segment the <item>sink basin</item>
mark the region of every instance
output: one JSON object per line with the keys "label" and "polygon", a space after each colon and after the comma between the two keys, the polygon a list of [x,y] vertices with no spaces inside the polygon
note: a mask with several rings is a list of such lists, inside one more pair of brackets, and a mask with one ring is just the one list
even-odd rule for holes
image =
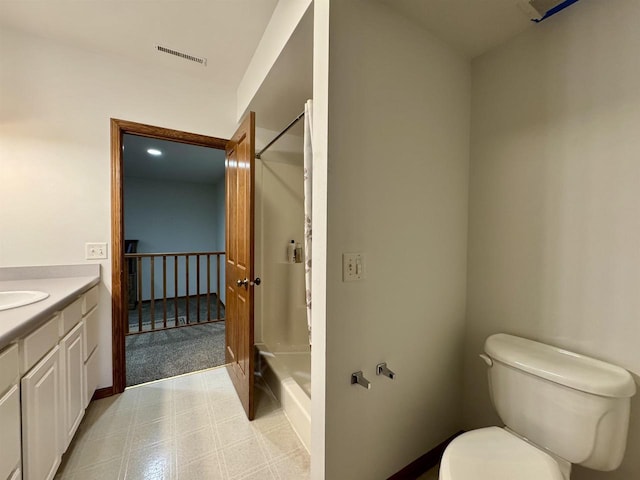
{"label": "sink basin", "polygon": [[28,305],[45,299],[50,296],[48,293],[40,291],[0,291],[0,311],[23,306]]}

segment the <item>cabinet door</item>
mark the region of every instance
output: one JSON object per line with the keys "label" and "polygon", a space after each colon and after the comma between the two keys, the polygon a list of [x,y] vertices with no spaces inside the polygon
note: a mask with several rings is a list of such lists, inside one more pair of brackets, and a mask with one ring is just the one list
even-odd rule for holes
{"label": "cabinet door", "polygon": [[11,474],[20,464],[20,398],[18,385],[14,385],[0,400],[0,478],[4,479],[9,478]]}
{"label": "cabinet door", "polygon": [[80,323],[65,336],[60,343],[61,388],[63,413],[62,417],[61,440],[62,452],[66,451],[83,417],[85,408],[84,395],[84,371],[82,329],[82,323]]}
{"label": "cabinet door", "polygon": [[53,479],[61,459],[59,419],[61,415],[60,402],[60,384],[59,347],[55,346],[21,381],[22,391],[22,437],[23,476],[27,480],[48,480]]}
{"label": "cabinet door", "polygon": [[87,361],[99,343],[99,326],[98,309],[94,308],[91,312],[86,315],[83,320],[84,330],[83,336],[84,340],[84,360]]}
{"label": "cabinet door", "polygon": [[98,385],[98,353],[99,347],[97,347],[85,363],[84,371],[85,371],[84,379],[85,397],[85,408],[87,408],[91,400]]}

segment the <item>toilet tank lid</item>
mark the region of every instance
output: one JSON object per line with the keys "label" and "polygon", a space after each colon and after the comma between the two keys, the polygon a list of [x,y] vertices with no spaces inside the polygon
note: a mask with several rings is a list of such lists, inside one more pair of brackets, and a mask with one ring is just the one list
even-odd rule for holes
{"label": "toilet tank lid", "polygon": [[636,392],[636,385],[630,373],[623,368],[592,358],[538,342],[511,335],[501,333],[489,336],[485,343],[485,352],[493,359],[515,368],[556,383],[584,392],[607,397],[632,397]]}

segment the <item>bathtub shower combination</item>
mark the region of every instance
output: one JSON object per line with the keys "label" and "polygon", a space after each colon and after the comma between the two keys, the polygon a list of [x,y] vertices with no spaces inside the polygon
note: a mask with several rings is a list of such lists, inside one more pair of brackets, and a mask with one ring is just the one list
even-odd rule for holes
{"label": "bathtub shower combination", "polygon": [[283,347],[271,349],[267,344],[257,344],[259,354],[258,369],[269,388],[279,401],[292,426],[309,452],[310,448],[311,406],[311,354],[309,345],[293,346],[287,346],[290,350],[284,351]]}
{"label": "bathtub shower combination", "polygon": [[[307,449],[310,449],[311,401],[311,348],[309,344],[310,320],[310,288],[305,284],[310,275],[311,262],[310,213],[310,188],[309,184],[311,168],[310,127],[306,122],[310,117],[310,101],[303,112],[256,155],[255,174],[255,228],[256,250],[255,263],[263,283],[255,292],[255,340],[258,354],[257,365],[258,373],[281,404],[294,429]],[[298,121],[305,121],[305,136],[284,133]],[[293,259],[289,252],[291,244],[303,251]]]}

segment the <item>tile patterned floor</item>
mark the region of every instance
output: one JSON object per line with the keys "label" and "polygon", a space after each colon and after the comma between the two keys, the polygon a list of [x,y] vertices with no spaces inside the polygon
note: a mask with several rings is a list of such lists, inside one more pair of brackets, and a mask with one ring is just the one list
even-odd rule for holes
{"label": "tile patterned floor", "polygon": [[301,480],[309,478],[309,454],[302,445],[276,401],[259,388],[256,418],[252,423],[247,420],[224,367],[130,388],[120,395],[92,402],[56,476],[60,480],[112,480],[120,479],[139,480],[184,479]]}

